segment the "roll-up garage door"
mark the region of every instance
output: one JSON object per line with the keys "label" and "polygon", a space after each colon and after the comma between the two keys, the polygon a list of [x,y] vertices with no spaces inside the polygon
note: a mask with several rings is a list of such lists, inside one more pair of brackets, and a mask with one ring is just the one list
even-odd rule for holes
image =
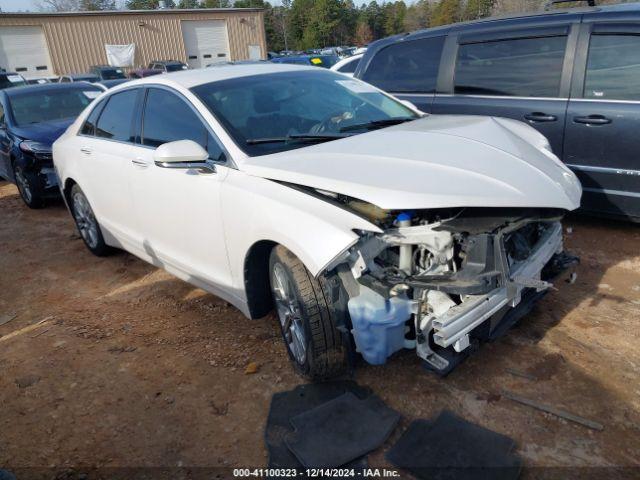
{"label": "roll-up garage door", "polygon": [[38,26],[4,26],[0,28],[0,66],[6,70],[18,72],[27,78],[51,76],[54,75],[51,67],[51,63],[47,46],[42,27]]}
{"label": "roll-up garage door", "polygon": [[203,21],[182,21],[182,28],[188,64],[191,68],[201,68],[212,63],[223,61],[229,61],[229,45],[227,31],[227,26],[225,20],[205,20]]}

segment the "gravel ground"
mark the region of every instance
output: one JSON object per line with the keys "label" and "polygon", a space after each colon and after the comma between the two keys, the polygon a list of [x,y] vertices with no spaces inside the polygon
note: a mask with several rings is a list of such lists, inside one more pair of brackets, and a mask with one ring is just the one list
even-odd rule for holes
{"label": "gravel ground", "polygon": [[[175,471],[171,479],[200,467],[266,467],[263,431],[272,394],[304,382],[290,368],[274,315],[252,322],[225,302],[123,252],[107,258],[96,258],[86,250],[61,202],[36,212],[23,207],[14,186],[0,181],[0,465],[20,473],[19,478],[87,478],[101,478],[107,468],[140,467],[190,467]],[[397,354],[383,367],[359,366],[354,379],[370,387],[404,417],[388,446],[413,418],[431,418],[445,408],[486,427],[515,438],[525,465],[523,478],[536,478],[555,472],[564,478],[602,477],[614,467],[633,467],[624,473],[640,475],[640,328],[640,226],[575,216],[567,221],[566,246],[582,259],[575,284],[567,283],[565,274],[532,313],[500,340],[485,346],[444,380],[425,372],[411,352]],[[603,423],[604,431],[595,431],[507,400],[501,393],[506,390]],[[382,450],[370,455],[371,466],[388,467]],[[250,361],[259,365],[256,374],[244,374]],[[218,478],[231,476],[230,470],[214,469]],[[525,373],[533,379],[512,375],[510,369]]]}

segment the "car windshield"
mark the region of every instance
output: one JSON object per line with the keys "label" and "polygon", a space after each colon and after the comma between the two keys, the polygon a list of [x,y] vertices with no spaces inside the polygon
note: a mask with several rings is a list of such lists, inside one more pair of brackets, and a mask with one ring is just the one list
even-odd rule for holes
{"label": "car windshield", "polygon": [[370,85],[327,70],[306,70],[242,77],[200,85],[191,89],[219,120],[243,151],[252,156],[262,155],[302,147],[313,141],[328,141],[419,118],[418,114],[401,103],[381,93]]}
{"label": "car windshield", "polygon": [[12,87],[23,86],[27,84],[25,80],[21,75],[17,74],[11,74],[7,75],[0,75],[0,89],[8,88]]}
{"label": "car windshield", "polygon": [[16,126],[22,126],[44,122],[73,118],[79,115],[90,102],[100,94],[103,90],[87,85],[79,88],[48,89],[34,91],[27,88],[25,92],[15,93],[9,97],[10,106]]}
{"label": "car windshield", "polygon": [[165,67],[167,72],[171,72],[180,71],[185,69],[185,67],[183,64],[177,63],[175,64],[166,64]]}
{"label": "car windshield", "polygon": [[122,69],[102,69],[101,71],[101,75],[103,80],[122,79],[126,78],[124,73]]}

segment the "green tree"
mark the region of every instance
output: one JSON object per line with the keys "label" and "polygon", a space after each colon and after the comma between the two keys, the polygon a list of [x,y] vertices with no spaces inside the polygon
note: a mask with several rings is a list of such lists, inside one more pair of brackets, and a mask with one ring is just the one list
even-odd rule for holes
{"label": "green tree", "polygon": [[[132,10],[147,10],[158,9],[159,5],[159,0],[128,0],[126,3],[126,8]],[[165,6],[168,8],[172,8],[176,6],[173,0],[165,0]]]}
{"label": "green tree", "polygon": [[383,5],[382,12],[384,20],[383,24],[384,26],[384,34],[388,36],[403,32],[404,30],[404,23],[407,10],[406,4],[402,1],[397,1],[393,3],[386,3]]}
{"label": "green tree", "polygon": [[408,6],[405,18],[405,26],[404,24],[405,31],[413,31],[423,29],[429,26],[431,14],[431,3],[427,0],[420,0]]}
{"label": "green tree", "polygon": [[233,5],[232,4],[231,0],[204,0],[201,5],[204,8],[229,8]]}
{"label": "green tree", "polygon": [[87,11],[114,10],[116,7],[115,0],[81,0],[79,6],[80,10]]}
{"label": "green tree", "polygon": [[493,8],[494,4],[494,0],[467,0],[467,2],[462,15],[462,20],[472,20],[487,17],[491,15]]}
{"label": "green tree", "polygon": [[178,4],[178,8],[185,9],[191,9],[200,8],[200,2],[197,0],[181,0]]}
{"label": "green tree", "polygon": [[460,21],[461,17],[461,5],[460,0],[441,0],[434,8],[430,23],[430,26],[446,25]]}

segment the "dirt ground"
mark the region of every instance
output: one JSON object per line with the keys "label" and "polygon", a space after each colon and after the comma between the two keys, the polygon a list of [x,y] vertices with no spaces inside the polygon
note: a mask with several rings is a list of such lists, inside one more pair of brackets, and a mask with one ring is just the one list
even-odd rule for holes
{"label": "dirt ground", "polygon": [[[0,362],[0,466],[22,473],[19,478],[74,475],[114,467],[265,467],[267,462],[263,431],[272,394],[304,382],[291,370],[274,315],[252,322],[226,303],[122,252],[108,258],[95,258],[85,249],[62,202],[34,212],[22,204],[14,186],[0,181],[0,324]],[[409,352],[394,356],[384,367],[359,366],[354,380],[370,387],[404,417],[387,447],[413,418],[432,418],[445,408],[488,428],[514,437],[525,465],[523,478],[536,478],[561,466],[561,478],[584,478],[588,472],[600,478],[613,467],[632,467],[626,474],[640,474],[640,226],[575,216],[567,221],[566,246],[583,260],[572,285],[561,276],[554,290],[523,321],[499,341],[485,345],[445,380],[424,371],[416,356]],[[504,390],[569,411],[604,424],[604,431],[595,431],[515,403],[501,395]],[[369,456],[371,466],[388,466],[382,450]],[[250,361],[260,366],[254,375],[244,374]],[[515,376],[507,370],[522,371],[533,378]],[[217,477],[231,476],[230,470],[219,470]]]}

